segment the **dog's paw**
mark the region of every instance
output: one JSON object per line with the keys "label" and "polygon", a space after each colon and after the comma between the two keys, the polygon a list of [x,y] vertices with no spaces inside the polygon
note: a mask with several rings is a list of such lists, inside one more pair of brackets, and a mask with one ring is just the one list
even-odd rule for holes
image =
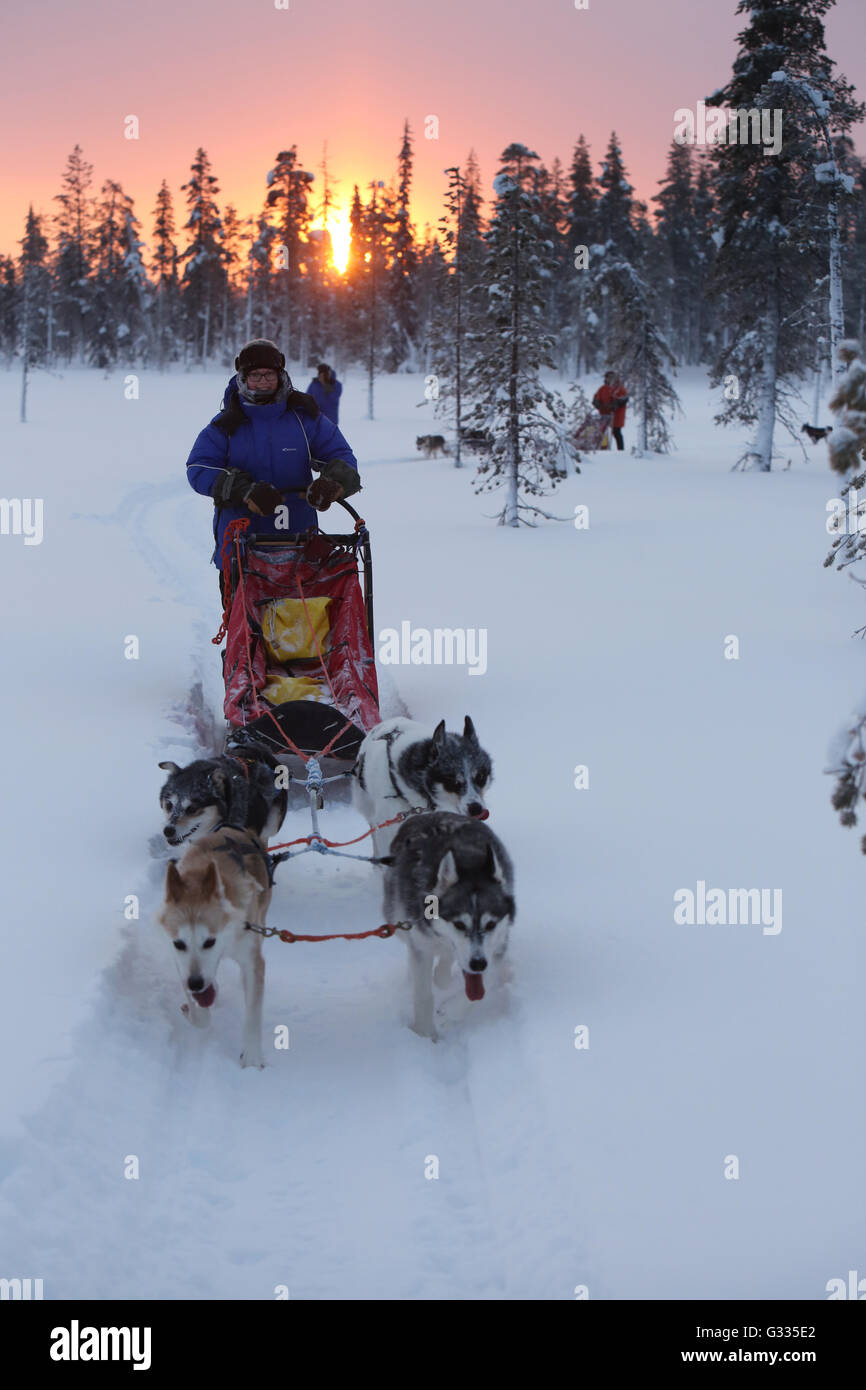
{"label": "dog's paw", "polygon": [[414,1023],[410,1023],[409,1027],[416,1035],[426,1040],[434,1043],[439,1040],[439,1036],[435,1028],[426,1029],[415,1025]]}

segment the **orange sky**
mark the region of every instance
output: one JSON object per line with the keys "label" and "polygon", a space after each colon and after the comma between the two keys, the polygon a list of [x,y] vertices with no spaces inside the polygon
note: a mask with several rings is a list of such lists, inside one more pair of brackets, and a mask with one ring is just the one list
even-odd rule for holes
{"label": "orange sky", "polygon": [[[288,0],[289,9],[277,9],[274,0],[190,0],[182,5],[156,0],[133,6],[98,0],[11,7],[7,0],[2,33],[7,59],[0,97],[3,130],[0,250],[16,251],[28,202],[50,214],[68,152],[77,140],[94,167],[94,184],[116,177],[134,197],[146,240],[150,238],[155,194],[165,176],[182,211],[180,188],[197,144],[206,146],[221,187],[220,205],[232,200],[243,214],[261,210],[266,174],[278,150],[295,143],[303,164],[316,173],[325,141],[339,197],[347,202],[354,182],[393,178],[404,116],[414,129],[416,162],[413,213],[419,228],[439,218],[444,170],[476,147],[487,190],[503,146],[516,138],[534,147],[545,161],[568,161],[577,135],[585,132],[597,162],[612,126],[620,136],[629,173],[641,197],[651,196],[664,169],[676,108],[693,105],[727,79],[741,18],[731,0],[589,0],[589,10],[576,10],[574,0]],[[827,19],[829,50],[850,80],[866,95],[866,3],[843,0]],[[140,119],[139,140],[124,140],[123,120],[132,113]],[[424,139],[425,117],[438,116],[439,139]]]}

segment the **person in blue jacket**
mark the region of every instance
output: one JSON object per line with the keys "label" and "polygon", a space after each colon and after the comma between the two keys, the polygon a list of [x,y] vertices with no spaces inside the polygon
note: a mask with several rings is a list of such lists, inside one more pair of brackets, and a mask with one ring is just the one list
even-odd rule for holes
{"label": "person in blue jacket", "polygon": [[223,537],[230,520],[253,517],[255,533],[276,535],[317,529],[316,511],[326,511],[333,502],[356,493],[361,487],[356,458],[338,427],[320,411],[311,395],[295,390],[285,368],[285,355],[270,340],[258,339],[246,344],[235,359],[236,374],[228,384],[220,412],[197,437],[186,464],[188,481],[195,491],[212,498],[215,507],[213,563],[220,568]]}
{"label": "person in blue jacket", "polygon": [[328,364],[322,363],[317,366],[317,374],[308,387],[308,392],[316,402],[321,412],[336,424],[338,423],[339,401],[342,391],[342,384],[337,378],[332,368]]}

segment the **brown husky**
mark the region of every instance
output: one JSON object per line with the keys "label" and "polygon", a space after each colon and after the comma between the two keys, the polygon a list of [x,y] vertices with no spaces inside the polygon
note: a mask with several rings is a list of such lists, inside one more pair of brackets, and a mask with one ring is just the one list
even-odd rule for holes
{"label": "brown husky", "polygon": [[204,836],[189,847],[179,866],[172,859],[166,874],[165,899],[158,920],[171,939],[177,953],[177,963],[188,1001],[182,1010],[196,1027],[208,1026],[210,1008],[216,997],[215,976],[223,954],[240,964],[246,1006],[241,1067],[263,1067],[261,1032],[265,965],[261,952],[262,935],[247,928],[249,924],[264,926],[271,893],[269,866],[263,841],[253,831],[226,828]]}

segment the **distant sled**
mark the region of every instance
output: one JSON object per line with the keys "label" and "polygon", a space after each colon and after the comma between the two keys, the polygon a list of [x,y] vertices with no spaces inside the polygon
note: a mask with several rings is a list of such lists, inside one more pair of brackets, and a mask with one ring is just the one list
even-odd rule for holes
{"label": "distant sled", "polygon": [[586,452],[610,448],[610,419],[593,412],[588,414],[575,432],[574,439],[577,448]]}

